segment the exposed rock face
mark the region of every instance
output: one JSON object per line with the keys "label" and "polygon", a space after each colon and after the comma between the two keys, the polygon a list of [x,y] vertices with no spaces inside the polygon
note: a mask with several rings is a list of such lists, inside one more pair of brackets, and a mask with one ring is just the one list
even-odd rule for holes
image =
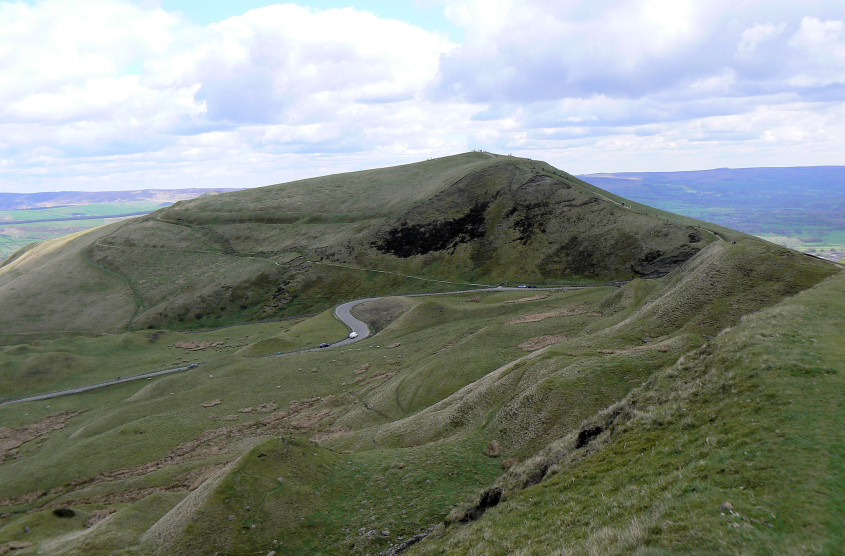
{"label": "exposed rock face", "polygon": [[404,258],[452,248],[459,244],[466,243],[484,236],[486,229],[484,214],[489,203],[479,203],[469,209],[465,215],[456,218],[433,221],[415,224],[403,223],[387,231],[383,240],[375,245],[381,252]]}

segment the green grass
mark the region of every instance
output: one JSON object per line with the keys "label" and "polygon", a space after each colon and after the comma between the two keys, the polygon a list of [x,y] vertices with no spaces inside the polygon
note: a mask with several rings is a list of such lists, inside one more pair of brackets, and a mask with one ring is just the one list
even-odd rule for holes
{"label": "green grass", "polygon": [[170,549],[181,553],[202,554],[210,543],[229,553],[242,553],[261,547],[283,553],[338,553],[381,550],[443,518],[451,504],[496,477],[501,471],[497,460],[482,455],[483,445],[476,441],[454,442],[402,450],[378,450],[355,454],[340,454],[296,438],[271,439],[253,449],[215,491],[212,501],[194,516],[184,538]]}
{"label": "green grass", "polygon": [[[152,330],[102,336],[66,336],[61,338],[0,347],[0,398],[14,398],[60,390],[109,380],[120,376],[125,377],[195,363],[211,362],[231,354],[247,357],[263,356],[315,347],[324,341],[333,342],[345,338],[347,329],[329,310],[309,318],[290,319],[274,322],[231,326],[215,330],[191,332]],[[181,344],[220,344],[193,351],[176,345]]]}
{"label": "green grass", "polygon": [[[678,364],[668,366],[620,402],[608,436],[594,442],[598,445],[587,451],[573,449],[573,438],[563,439],[549,457],[558,462],[546,482],[518,492],[471,526],[452,526],[439,538],[431,538],[410,553],[508,553],[518,549],[540,554],[551,548],[574,553],[653,553],[699,551],[711,553],[840,553],[844,548],[842,503],[845,487],[843,440],[843,360],[845,345],[841,324],[845,283],[841,274],[789,300],[748,318]],[[722,507],[728,501],[734,510]]]}
{"label": "green grass", "polygon": [[[109,223],[114,215],[153,211],[162,207],[160,203],[148,202],[126,202],[124,203],[99,203],[84,205],[38,209],[0,211],[0,262],[7,258],[26,245],[67,235]],[[41,222],[17,224],[18,221],[45,220]],[[50,219],[70,218],[80,218],[73,220],[50,221]]]}
{"label": "green grass", "polygon": [[[659,369],[671,369],[679,356],[706,341],[700,334],[675,330],[654,339],[669,349],[610,353],[599,351],[643,346],[640,340],[632,344],[631,333],[654,321],[653,308],[677,297],[705,309],[714,300],[690,295],[690,281],[669,277],[656,281],[635,281],[621,289],[605,287],[565,292],[485,292],[428,298],[409,298],[396,309],[387,304],[388,317],[380,334],[348,348],[268,358],[245,357],[237,352],[273,336],[309,339],[337,322],[327,313],[307,320],[249,325],[189,335],[178,333],[146,331],[101,338],[70,338],[39,342],[47,353],[72,352],[75,344],[80,357],[116,357],[120,346],[140,358],[153,357],[176,338],[228,339],[226,347],[201,352],[207,363],[187,373],[47,401],[0,408],[0,419],[13,428],[58,410],[88,409],[62,429],[22,445],[14,457],[0,465],[0,498],[60,487],[59,491],[5,508],[15,512],[64,504],[78,509],[83,517],[100,506],[73,502],[91,496],[170,484],[187,470],[228,461],[238,461],[190,515],[192,525],[181,533],[170,515],[156,527],[176,530],[162,550],[201,553],[209,548],[237,553],[259,550],[345,552],[382,550],[463,510],[457,505],[496,480],[504,458],[517,458],[530,468],[532,456],[571,434],[604,408],[644,390],[636,388]],[[60,550],[110,554],[120,542],[144,554],[160,545],[137,542],[143,532],[187,494],[184,490],[119,504],[118,513],[89,534],[75,521],[59,521],[48,512],[15,513],[0,526],[0,541],[17,538],[24,524],[38,524],[35,539],[43,551],[56,552],[59,535],[77,534]],[[239,434],[213,438],[197,456],[153,472],[75,487],[69,485],[97,474],[160,460],[206,431],[249,426]],[[292,425],[264,428],[258,424],[268,413],[240,413],[241,409],[272,402],[281,409],[316,396],[318,400],[296,419],[328,412],[306,433]],[[640,435],[619,458],[633,458],[633,452],[663,438],[679,451],[653,451],[644,472],[664,474],[673,457],[685,458],[681,441],[693,431],[688,423],[675,437]],[[797,288],[825,272],[801,267],[800,259],[780,267],[779,280]],[[516,347],[526,339],[551,334],[564,334],[570,339],[530,355]],[[591,311],[530,322],[507,324],[516,317],[575,308]],[[613,480],[617,463],[591,470],[594,483]],[[366,379],[385,371],[396,373],[385,381],[355,383],[363,366]],[[490,458],[481,453],[490,440],[501,442],[502,458]],[[828,363],[807,367],[815,381],[827,376]],[[749,253],[721,249],[722,266]],[[758,268],[747,280],[775,281],[768,269]],[[127,524],[126,516],[148,510],[143,526]],[[308,436],[335,431],[341,434],[315,445]],[[519,547],[536,533],[514,534],[509,546]],[[9,350],[22,359],[34,347],[30,345]],[[750,295],[745,301],[747,311],[764,302]],[[644,497],[667,486],[661,483],[636,494]],[[737,287],[729,273],[722,273],[724,287]],[[738,458],[735,449],[720,456],[727,462]],[[698,311],[690,311],[683,318],[694,323]],[[559,501],[543,517],[562,511]],[[720,324],[739,323],[738,313]],[[617,510],[622,517],[639,506]],[[510,304],[540,294],[548,297]],[[225,415],[238,415],[236,421],[223,421]],[[200,406],[217,398],[220,405]],[[460,542],[448,536],[437,542]]]}

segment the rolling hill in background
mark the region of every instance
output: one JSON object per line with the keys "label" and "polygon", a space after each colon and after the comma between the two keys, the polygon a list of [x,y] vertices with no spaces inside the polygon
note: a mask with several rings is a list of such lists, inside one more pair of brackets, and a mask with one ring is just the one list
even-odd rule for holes
{"label": "rolling hill in background", "polygon": [[[0,405],[0,546],[15,543],[47,554],[368,553],[656,553],[700,551],[718,553],[840,553],[844,547],[845,454],[843,409],[845,282],[841,267],[718,225],[649,207],[598,188],[542,162],[476,151],[409,165],[317,178],[183,201],[144,216],[49,241],[18,252],[0,266],[0,396],[8,400],[178,366],[182,372],[46,400]],[[337,302],[373,297],[353,310],[376,334],[352,345],[300,351],[344,338],[348,331],[331,313]]]}
{"label": "rolling hill in background", "polygon": [[672,212],[717,223],[758,236],[785,246],[834,260],[845,260],[845,166],[815,167],[719,169],[701,171],[594,174],[579,176],[591,183],[628,198]]}

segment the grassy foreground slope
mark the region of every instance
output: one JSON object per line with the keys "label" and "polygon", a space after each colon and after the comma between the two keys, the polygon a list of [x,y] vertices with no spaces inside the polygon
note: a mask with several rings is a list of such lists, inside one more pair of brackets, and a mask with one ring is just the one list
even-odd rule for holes
{"label": "grassy foreground slope", "polygon": [[[585,421],[579,430],[550,445],[537,456],[515,468],[498,482],[504,501],[470,525],[452,524],[416,547],[410,553],[462,553],[466,554],[543,553],[657,554],[681,552],[795,554],[841,554],[845,549],[845,344],[845,275],[840,273],[817,286],[768,309],[742,319],[740,323],[661,370],[619,402]],[[526,478],[539,474],[540,483],[526,488]]]}
{"label": "grassy foreground slope", "polygon": [[[34,262],[19,260],[20,271],[32,268],[28,298],[24,301],[6,285],[5,269],[0,267],[0,303],[23,316],[28,311],[44,315],[36,323],[20,319],[0,324],[0,334],[18,333],[24,329],[49,333],[62,330],[66,319],[77,318],[81,329],[114,332],[122,329],[206,327],[321,311],[337,302],[363,296],[464,287],[468,283],[532,282],[536,283],[599,282],[666,274],[717,238],[707,224],[652,210],[617,198],[541,162],[474,152],[408,165],[300,181],[185,201],[140,218],[80,237],[76,256],[120,279],[102,294],[114,299],[131,291],[132,299],[120,307],[93,303],[83,319],[69,316],[83,299],[87,283],[67,278],[64,263],[45,265],[40,274],[34,272]],[[42,309],[38,294],[62,279],[66,302]],[[723,237],[733,237],[732,232],[721,230]]]}
{"label": "grassy foreground slope", "polygon": [[[394,318],[378,334],[345,351],[329,350],[268,359],[249,356],[250,338],[263,342],[266,331],[242,335],[238,326],[226,333],[222,346],[202,352],[205,364],[184,374],[42,402],[0,407],[4,438],[21,443],[4,452],[0,470],[0,544],[25,539],[45,554],[132,554],[289,552],[370,553],[395,546],[441,521],[474,516],[479,494],[499,484],[509,484],[503,510],[525,484],[540,480],[582,430],[612,430],[605,411],[630,395],[658,396],[661,388],[684,391],[683,375],[656,379],[682,361],[696,361],[702,345],[721,350],[722,339],[707,341],[725,327],[746,326],[741,317],[814,285],[835,271],[831,265],[749,238],[712,244],[673,273],[655,280],[635,280],[621,288],[606,287],[566,292],[484,292],[443,297],[385,301],[383,311]],[[162,351],[150,331],[120,335],[134,340],[130,353],[141,359]],[[818,341],[840,339],[808,311],[796,325],[819,332]],[[649,451],[639,475],[665,474],[663,453]],[[672,445],[672,458],[700,448],[682,443],[699,435],[691,426]],[[727,470],[746,464],[743,454],[726,450],[717,459]],[[69,351],[69,344],[39,342],[15,347],[12,351],[59,349]],[[606,433],[586,434],[582,453],[600,445]],[[841,367],[841,360],[821,365],[816,381]],[[753,399],[727,388],[720,391],[724,398]],[[596,466],[595,484],[614,475]],[[505,459],[517,470],[499,480]],[[762,422],[745,420],[739,426],[754,431]],[[57,517],[53,510],[73,510],[74,518]],[[552,520],[535,529],[559,531]],[[445,533],[475,530],[452,524]],[[637,505],[617,511],[637,517]],[[735,428],[731,414],[725,414],[724,428]],[[526,548],[530,538],[515,540],[513,546]],[[672,522],[687,520],[681,507]],[[464,542],[446,537],[428,542]],[[85,342],[114,342],[109,336]]]}

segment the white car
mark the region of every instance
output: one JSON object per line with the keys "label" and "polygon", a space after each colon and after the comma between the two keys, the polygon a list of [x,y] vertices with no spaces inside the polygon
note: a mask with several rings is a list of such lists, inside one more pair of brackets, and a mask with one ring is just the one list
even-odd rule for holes
{"label": "white car", "polygon": [[357,337],[358,335],[358,333],[356,332],[352,332],[349,334],[349,338],[352,339]]}

